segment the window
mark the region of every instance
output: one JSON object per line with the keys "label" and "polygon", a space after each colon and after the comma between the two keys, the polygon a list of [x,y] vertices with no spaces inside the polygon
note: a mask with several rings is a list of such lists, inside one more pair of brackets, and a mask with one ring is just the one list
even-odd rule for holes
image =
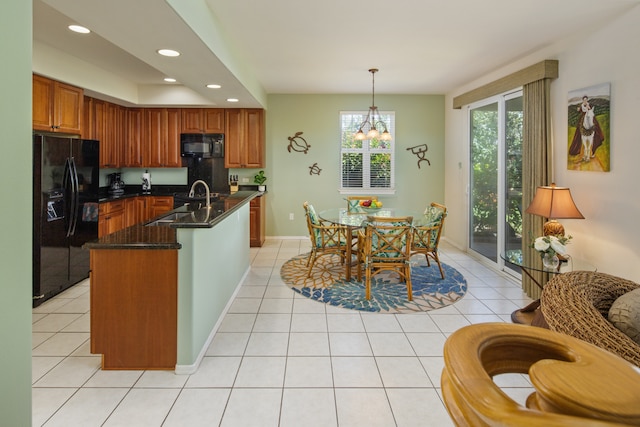
{"label": "window", "polygon": [[340,112],[341,126],[341,176],[340,191],[344,193],[368,193],[375,189],[377,194],[393,192],[395,183],[394,170],[395,112],[381,112],[380,117],[387,126],[388,130],[392,137],[392,141],[384,141],[376,139],[358,141],[354,137],[360,126],[367,116],[367,111],[357,112]]}

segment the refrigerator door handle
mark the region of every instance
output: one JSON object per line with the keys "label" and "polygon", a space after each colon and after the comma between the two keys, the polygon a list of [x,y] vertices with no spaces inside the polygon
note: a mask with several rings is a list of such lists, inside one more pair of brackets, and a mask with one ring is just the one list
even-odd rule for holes
{"label": "refrigerator door handle", "polygon": [[70,215],[73,203],[70,203],[70,198],[74,196],[68,192],[72,186],[71,181],[71,165],[68,157],[65,161],[64,170],[63,181],[62,185],[64,205],[62,214],[64,219],[64,222],[66,237],[69,237],[70,233],[71,225],[71,217]]}
{"label": "refrigerator door handle", "polygon": [[72,184],[72,201],[71,205],[72,211],[70,227],[69,231],[67,235],[68,236],[74,235],[76,228],[78,219],[79,205],[79,187],[77,171],[75,160],[72,156],[70,162],[70,176]]}

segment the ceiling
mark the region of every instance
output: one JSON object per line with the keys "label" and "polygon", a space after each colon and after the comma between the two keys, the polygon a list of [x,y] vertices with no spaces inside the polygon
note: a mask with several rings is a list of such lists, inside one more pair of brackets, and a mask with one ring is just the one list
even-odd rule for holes
{"label": "ceiling", "polygon": [[[596,31],[599,27],[638,4],[640,0],[429,0],[395,0],[391,2],[376,0],[324,0],[320,2],[297,0],[135,0],[33,0],[33,41],[67,53],[137,86],[140,92],[185,89],[194,92],[212,105],[231,106],[225,99],[232,97],[240,99],[233,107],[255,107],[263,104],[267,94],[331,94],[342,93],[365,94],[371,92],[371,76],[367,70],[374,67],[380,70],[376,75],[376,94],[444,94],[493,70],[565,38]],[[72,23],[84,25],[93,31],[88,35],[78,35],[65,28]],[[162,58],[155,51],[166,46],[182,53],[178,58]],[[222,89],[206,89],[206,83],[219,83]],[[171,85],[162,81],[167,75],[179,81]]]}

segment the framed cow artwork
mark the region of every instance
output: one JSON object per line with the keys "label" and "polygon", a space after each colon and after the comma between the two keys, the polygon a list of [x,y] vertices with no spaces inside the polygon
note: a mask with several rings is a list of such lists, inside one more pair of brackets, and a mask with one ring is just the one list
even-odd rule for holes
{"label": "framed cow artwork", "polygon": [[610,122],[610,83],[602,84],[581,89],[570,91],[568,95],[568,147],[567,166],[568,170],[610,172],[610,140],[609,136]]}

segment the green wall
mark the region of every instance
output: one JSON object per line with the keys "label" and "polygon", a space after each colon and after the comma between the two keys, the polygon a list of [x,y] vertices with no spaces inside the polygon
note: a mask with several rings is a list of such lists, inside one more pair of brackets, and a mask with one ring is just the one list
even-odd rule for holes
{"label": "green wall", "polygon": [[0,194],[3,205],[1,216],[3,226],[0,250],[0,270],[2,274],[0,304],[0,340],[2,347],[0,354],[0,426],[31,426],[31,306],[32,284],[31,245],[32,167],[31,118],[31,79],[32,1],[8,1],[0,5],[0,34],[2,57],[0,85],[0,125],[2,129],[0,165],[0,178],[4,184],[0,188]]}
{"label": "green wall", "polygon": [[[340,132],[339,115],[340,111],[366,110],[371,103],[371,95],[269,95],[266,117],[267,165],[265,172],[268,177],[267,186],[267,213],[266,236],[305,236],[307,232],[302,205],[305,200],[309,201],[319,210],[346,205],[345,196],[339,193],[339,148]],[[381,111],[395,111],[396,127],[396,195],[383,195],[379,197],[387,206],[397,206],[420,211],[432,201],[444,202],[444,95],[376,95],[376,103]],[[287,150],[289,143],[288,137],[293,135],[300,131],[311,147],[307,154]],[[418,169],[418,158],[406,148],[427,143],[428,149],[425,158],[430,159],[431,167],[424,161]],[[321,170],[320,175],[309,175],[310,168],[316,162]],[[294,220],[289,220],[289,213],[294,213]]]}

